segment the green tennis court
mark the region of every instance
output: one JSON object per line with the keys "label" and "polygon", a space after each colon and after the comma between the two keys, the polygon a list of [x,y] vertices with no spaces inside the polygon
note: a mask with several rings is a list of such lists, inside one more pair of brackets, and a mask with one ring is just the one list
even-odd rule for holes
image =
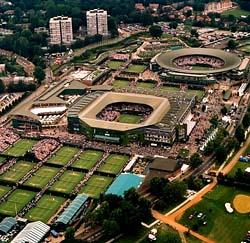
{"label": "green tennis court", "polygon": [[109,61],[108,61],[107,65],[110,69],[115,70],[116,70],[123,64],[125,63],[121,61],[115,61],[111,60]]}
{"label": "green tennis court", "polygon": [[112,85],[117,88],[123,88],[128,87],[130,82],[127,80],[118,79],[114,80]]}
{"label": "green tennis court", "polygon": [[99,150],[97,150],[87,149],[82,152],[79,157],[72,165],[73,168],[76,168],[90,170],[103,155],[103,152]]}
{"label": "green tennis court", "polygon": [[0,185],[0,198],[4,196],[7,192],[11,190],[11,187],[7,186],[4,186]]}
{"label": "green tennis court", "polygon": [[47,223],[50,218],[56,213],[61,206],[66,200],[65,198],[54,196],[48,195],[44,195],[38,202],[36,206],[29,211],[28,212],[25,216],[28,220],[33,221],[41,221],[45,223]]}
{"label": "green tennis court", "polygon": [[126,71],[132,73],[140,73],[144,72],[147,67],[145,65],[135,64],[131,64]]}
{"label": "green tennis court", "polygon": [[135,124],[139,124],[141,119],[141,117],[137,115],[125,114],[121,114],[118,120],[118,122],[123,123]]}

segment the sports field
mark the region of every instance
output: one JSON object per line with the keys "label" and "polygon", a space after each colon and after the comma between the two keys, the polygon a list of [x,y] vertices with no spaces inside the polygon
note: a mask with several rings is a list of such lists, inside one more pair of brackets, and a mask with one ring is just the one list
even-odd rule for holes
{"label": "sports field", "polygon": [[86,149],[81,153],[79,157],[72,165],[73,168],[76,168],[90,170],[103,155],[103,152],[99,150]]}
{"label": "sports field", "polygon": [[24,184],[25,185],[37,188],[43,188],[50,180],[51,179],[56,175],[59,170],[60,169],[52,167],[46,166],[44,166],[38,170],[32,177],[27,180]]}
{"label": "sports field", "polygon": [[114,61],[110,60],[107,64],[108,67],[113,70],[117,70],[124,62],[120,61]]}
{"label": "sports field", "polygon": [[84,177],[84,173],[71,171],[65,171],[59,179],[59,180],[54,183],[50,189],[50,191],[60,192],[68,194],[72,192],[73,190],[77,185],[83,178]]}
{"label": "sports field", "polygon": [[107,189],[107,188],[111,183],[113,179],[111,177],[107,177],[103,176],[93,175],[87,182],[87,184],[81,189],[80,193],[84,193],[88,195],[89,197],[96,198],[96,199],[99,198],[100,194],[105,192]]}
{"label": "sports field", "polygon": [[62,146],[48,161],[48,163],[55,164],[63,166],[67,164],[74,156],[79,150],[78,148],[67,146]]}
{"label": "sports field", "polygon": [[141,117],[136,115],[125,114],[121,114],[118,120],[118,122],[123,123],[135,124],[139,124],[141,119]]}
{"label": "sports field", "polygon": [[233,201],[233,206],[237,212],[244,214],[246,214],[250,213],[250,196],[245,195],[241,194],[237,194],[239,195],[236,195]]}
{"label": "sports field", "polygon": [[115,174],[115,175],[119,173],[127,162],[128,162],[129,158],[130,157],[126,155],[116,154],[110,154],[108,157],[101,166],[98,170],[98,171],[106,173]]}
{"label": "sports field", "polygon": [[129,65],[128,69],[125,71],[132,73],[141,73],[145,71],[146,67],[145,65],[136,64],[133,64]]}
{"label": "sports field", "polygon": [[122,88],[130,86],[129,85],[129,81],[127,80],[117,79],[113,81],[113,86],[117,88]]}
{"label": "sports field", "polygon": [[[219,243],[223,243],[225,242],[230,243],[241,242],[250,227],[250,222],[248,214],[241,214],[235,211],[231,214],[227,213],[224,206],[227,201],[233,204],[233,200],[235,196],[241,194],[246,195],[250,195],[250,192],[240,190],[234,187],[230,187],[224,186],[219,185],[211,192],[206,195],[203,200],[193,207],[186,211],[180,221],[182,224],[186,225],[192,229],[198,225],[198,232]],[[197,212],[205,213],[206,216],[204,220],[208,223],[204,227],[199,221],[199,219],[195,215],[191,220],[187,218],[192,214],[194,215],[195,210],[197,216]]]}
{"label": "sports field", "polygon": [[15,165],[10,168],[9,170],[0,176],[0,180],[8,181],[13,182],[17,182],[32,169],[35,165],[34,163],[25,161],[18,161]]}
{"label": "sports field", "polygon": [[30,150],[37,141],[36,140],[26,139],[22,139],[20,140],[19,140],[11,147],[4,152],[5,156],[6,155],[17,157],[23,156],[26,152]]}
{"label": "sports field", "polygon": [[138,88],[149,89],[153,89],[155,87],[155,83],[149,82],[137,82],[137,86]]}
{"label": "sports field", "polygon": [[14,216],[27,204],[35,197],[36,193],[34,192],[18,189],[17,189],[6,199],[8,200],[0,204],[0,214],[8,215],[10,216]]}
{"label": "sports field", "polygon": [[39,221],[39,220],[45,223],[47,223],[50,218],[57,212],[60,207],[66,200],[65,198],[55,196],[45,195],[38,201],[38,202],[36,206],[29,211],[28,212],[25,216],[28,220],[33,221]]}
{"label": "sports field", "polygon": [[0,198],[4,196],[11,188],[12,187],[6,186],[4,186],[0,185]]}

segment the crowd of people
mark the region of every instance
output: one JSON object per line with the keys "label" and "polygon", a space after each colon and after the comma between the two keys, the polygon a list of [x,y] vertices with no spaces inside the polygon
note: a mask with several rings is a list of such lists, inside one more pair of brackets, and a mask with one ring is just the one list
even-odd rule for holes
{"label": "crowd of people", "polygon": [[7,148],[13,144],[20,138],[18,134],[15,133],[12,129],[8,128],[1,127],[0,130],[0,152],[2,152],[7,149]]}
{"label": "crowd of people", "polygon": [[208,66],[212,68],[220,68],[224,65],[224,61],[218,58],[214,57],[204,56],[196,55],[194,56],[187,56],[176,58],[173,62],[175,65],[183,69],[190,69],[195,65],[204,65]]}
{"label": "crowd of people", "polygon": [[152,112],[153,111],[152,107],[143,104],[123,103],[114,103],[116,104],[111,104],[104,108],[101,112],[97,114],[97,118],[106,121],[115,121],[119,120],[120,115],[123,114],[131,114],[140,116],[141,118],[140,122],[141,122],[145,121]]}
{"label": "crowd of people", "polygon": [[34,153],[36,158],[39,160],[42,160],[48,157],[60,144],[57,140],[48,138],[49,139],[44,139],[39,141],[39,142],[34,145],[33,150]]}

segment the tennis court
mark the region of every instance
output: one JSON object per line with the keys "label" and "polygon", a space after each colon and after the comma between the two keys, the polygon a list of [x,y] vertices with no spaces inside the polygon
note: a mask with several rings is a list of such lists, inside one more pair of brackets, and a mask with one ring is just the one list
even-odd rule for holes
{"label": "tennis court", "polygon": [[101,193],[104,193],[109,185],[110,185],[113,179],[110,177],[94,175],[87,181],[87,184],[81,189],[80,193],[84,193],[88,195],[90,197],[98,199]]}
{"label": "tennis court", "polygon": [[41,221],[45,223],[47,223],[52,216],[56,213],[61,206],[66,200],[65,198],[61,197],[54,196],[48,195],[44,195],[38,202],[36,206],[29,211],[28,212],[24,217],[31,221]]}
{"label": "tennis court", "polygon": [[60,192],[68,194],[72,192],[73,190],[77,185],[83,179],[85,174],[80,172],[70,171],[65,171],[59,179],[60,180],[56,181],[50,189],[50,191]]}
{"label": "tennis court", "polygon": [[128,162],[129,158],[130,157],[126,155],[116,154],[110,154],[108,157],[101,166],[98,170],[98,171],[106,173],[115,174],[115,175],[119,173],[127,162]]}
{"label": "tennis court", "polygon": [[74,156],[75,154],[79,152],[79,149],[74,147],[66,146],[62,146],[48,161],[48,163],[55,164],[63,166],[67,164]]}
{"label": "tennis court", "polygon": [[7,199],[8,200],[0,204],[0,214],[11,216],[14,216],[19,212],[35,197],[36,193],[34,192],[24,190],[20,189],[16,189]]}
{"label": "tennis court", "polygon": [[57,168],[47,166],[43,166],[43,167],[39,169],[36,173],[24,183],[24,185],[33,187],[38,188],[42,188],[58,173],[59,169]]}
{"label": "tennis court", "polygon": [[126,71],[130,73],[140,73],[144,72],[147,67],[145,65],[135,64],[131,64]]}
{"label": "tennis court", "polygon": [[0,165],[6,162],[7,159],[5,157],[1,157],[0,155]]}
{"label": "tennis court", "polygon": [[17,182],[31,170],[35,165],[34,163],[25,161],[19,161],[6,172],[0,176],[0,180],[8,181],[13,182]]}
{"label": "tennis court", "polygon": [[89,170],[100,160],[103,155],[103,152],[99,150],[97,150],[87,149],[82,152],[79,157],[72,165],[73,168],[76,168]]}
{"label": "tennis court", "polygon": [[125,63],[121,61],[117,61],[111,60],[109,61],[108,61],[107,65],[109,68],[113,70],[116,70],[123,64]]}
{"label": "tennis court", "polygon": [[26,139],[22,139],[20,140],[19,140],[11,147],[4,152],[5,155],[7,155],[15,157],[19,157],[24,155],[27,151],[31,150],[34,144],[38,142],[36,140]]}
{"label": "tennis court", "polygon": [[11,191],[11,187],[8,186],[4,186],[0,185],[0,198],[2,198],[10,189]]}

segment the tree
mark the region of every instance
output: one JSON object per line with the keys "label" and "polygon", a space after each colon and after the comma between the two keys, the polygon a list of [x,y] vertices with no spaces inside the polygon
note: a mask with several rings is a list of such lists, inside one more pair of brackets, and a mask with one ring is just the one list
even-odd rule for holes
{"label": "tree", "polygon": [[176,29],[178,27],[178,23],[175,21],[173,21],[169,23],[169,27],[172,29]]}
{"label": "tree", "polygon": [[115,220],[111,220],[105,219],[103,222],[103,228],[105,232],[105,235],[109,236],[107,237],[112,237],[117,235],[120,231],[120,227],[116,221]]}
{"label": "tree", "polygon": [[236,128],[235,135],[236,138],[240,144],[245,140],[245,132],[243,128],[241,127],[243,126],[239,126]]}
{"label": "tree", "polygon": [[71,240],[75,238],[74,237],[75,232],[74,228],[70,227],[69,226],[66,230],[65,234],[65,238],[66,240],[70,240],[71,238]]}
{"label": "tree", "polygon": [[138,203],[139,198],[139,194],[137,193],[135,188],[130,188],[130,189],[124,192],[124,199],[128,201],[129,201],[134,204],[134,205]]}
{"label": "tree", "polygon": [[216,158],[219,164],[223,163],[227,157],[227,149],[222,145],[218,145],[220,146],[216,148],[215,151]]}
{"label": "tree", "polygon": [[226,115],[227,113],[227,109],[224,105],[221,109],[221,113],[222,115]]}
{"label": "tree", "polygon": [[163,195],[164,201],[170,204],[176,202],[180,201],[184,196],[186,194],[187,186],[184,181],[176,181],[169,183],[164,187]]}
{"label": "tree", "polygon": [[162,28],[158,25],[152,25],[151,27],[150,25],[149,31],[152,37],[158,38],[161,37],[161,36],[163,32]]}
{"label": "tree", "polygon": [[39,84],[45,79],[45,73],[43,69],[41,67],[37,66],[34,71],[34,76],[37,80]]}
{"label": "tree", "polygon": [[235,40],[231,39],[228,41],[228,48],[231,49],[235,49],[236,48],[238,44]]}
{"label": "tree", "polygon": [[244,128],[248,128],[250,125],[250,112],[247,112],[243,118],[242,123],[242,124]]}
{"label": "tree", "polygon": [[196,29],[191,29],[190,34],[191,32],[191,35],[197,38],[199,35]]}
{"label": "tree", "polygon": [[0,93],[4,93],[5,89],[5,85],[3,81],[0,79]]}
{"label": "tree", "polygon": [[197,167],[201,164],[202,164],[203,161],[199,153],[194,153],[190,158],[190,165],[192,168],[196,168]]}
{"label": "tree", "polygon": [[165,186],[168,182],[168,180],[164,178],[160,177],[155,177],[150,180],[150,189],[151,193],[157,196],[162,196],[163,192],[163,190]]}

